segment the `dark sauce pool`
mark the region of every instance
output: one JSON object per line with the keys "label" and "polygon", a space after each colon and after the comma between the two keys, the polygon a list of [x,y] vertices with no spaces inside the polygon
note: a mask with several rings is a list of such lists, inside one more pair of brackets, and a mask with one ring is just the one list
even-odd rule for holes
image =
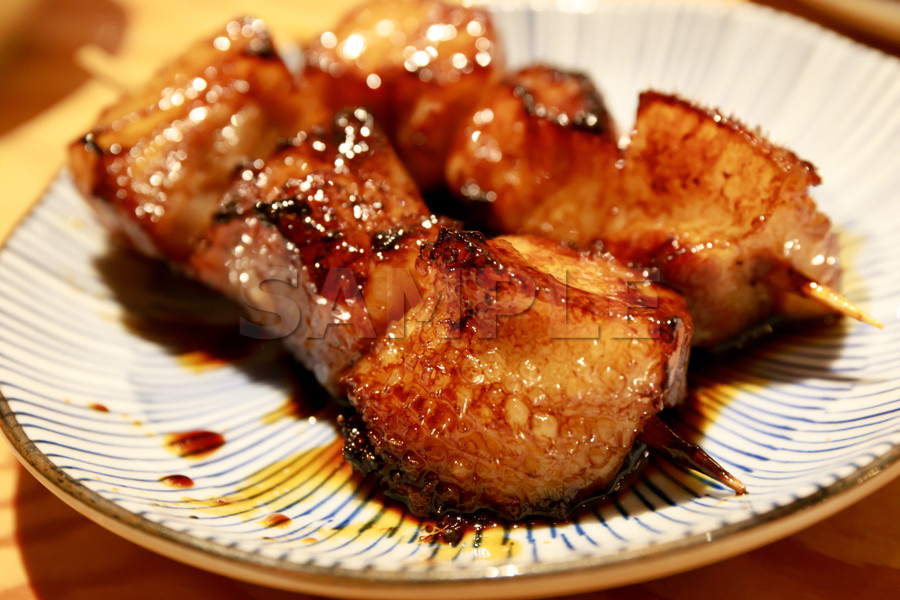
{"label": "dark sauce pool", "polygon": [[193,487],[194,481],[188,476],[176,474],[160,477],[159,482],[169,487],[185,489]]}
{"label": "dark sauce pool", "polygon": [[177,455],[184,458],[200,458],[209,454],[217,450],[224,445],[226,440],[223,435],[215,432],[203,430],[195,430],[179,433],[172,433],[165,436],[165,447]]}

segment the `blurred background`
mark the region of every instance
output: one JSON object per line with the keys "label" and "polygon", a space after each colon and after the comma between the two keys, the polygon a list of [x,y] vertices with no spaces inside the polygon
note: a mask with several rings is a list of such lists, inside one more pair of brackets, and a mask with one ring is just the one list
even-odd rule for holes
{"label": "blurred background", "polygon": [[[332,16],[353,4],[355,0],[330,0],[324,8],[321,2],[306,0],[257,0],[253,2],[226,0],[191,0],[188,19],[183,0],[4,0],[0,4],[0,78],[4,90],[0,98],[0,136],[24,123],[74,92],[94,74],[111,75],[115,67],[128,64],[127,70],[115,70],[116,84],[138,81],[167,55],[179,52],[193,33],[213,28],[228,18],[248,10],[267,20],[281,41],[303,38],[326,26]],[[760,0],[759,3],[802,16],[864,43],[894,54],[900,49],[900,3],[896,0]],[[164,39],[147,32],[168,31]]]}
{"label": "blurred background", "polygon": [[[37,129],[54,134],[55,140],[68,141],[88,127],[100,107],[112,101],[122,89],[145,79],[164,60],[179,53],[194,37],[213,29],[229,18],[250,11],[267,21],[280,43],[303,39],[325,28],[333,18],[354,4],[356,0],[193,0],[1,0],[0,7],[0,177],[4,181],[17,180],[16,191],[34,199],[63,159],[63,143],[40,145]],[[756,0],[762,4],[799,15],[876,48],[896,55],[900,49],[900,0]],[[22,203],[0,203],[0,240],[22,214]],[[745,0],[695,0],[710,2],[739,2]]]}

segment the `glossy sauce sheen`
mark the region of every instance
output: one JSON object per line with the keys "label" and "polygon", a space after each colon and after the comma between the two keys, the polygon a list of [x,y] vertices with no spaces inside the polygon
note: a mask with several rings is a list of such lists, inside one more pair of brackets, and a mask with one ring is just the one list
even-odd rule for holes
{"label": "glossy sauce sheen", "polygon": [[261,20],[247,18],[230,22],[219,34],[195,44],[187,52],[160,71],[144,88],[125,97],[102,114],[96,126],[69,148],[69,165],[82,194],[91,201],[101,220],[123,240],[147,255],[183,263],[201,237],[234,170],[243,161],[268,154],[281,136],[291,135],[300,117],[293,78],[275,52]]}
{"label": "glossy sauce sheen", "polygon": [[465,201],[487,205],[487,226],[503,233],[531,232],[551,237],[579,242],[594,241],[578,235],[577,228],[582,219],[582,205],[606,193],[609,179],[615,176],[616,164],[620,157],[616,130],[599,92],[587,77],[579,73],[563,71],[544,65],[533,65],[507,75],[502,82],[482,93],[453,138],[446,169],[447,185]]}
{"label": "glossy sauce sheen", "polygon": [[611,252],[628,261],[659,270],[662,281],[684,294],[697,324],[696,346],[712,346],[731,339],[773,317],[800,319],[825,316],[832,311],[826,306],[801,297],[792,276],[796,272],[835,289],[841,287],[837,234],[811,198],[808,191],[821,181],[813,166],[787,150],[771,144],[757,132],[732,119],[672,96],[649,92],[641,95],[635,127],[622,172],[623,201],[617,213],[604,220],[598,232]]}
{"label": "glossy sauce sheen", "polygon": [[[328,127],[294,137],[266,161],[244,171],[223,199],[219,212],[200,252],[192,258],[192,268],[205,283],[251,308],[250,320],[258,321],[263,335],[278,337],[330,392],[338,395],[339,377],[387,327],[390,318],[388,304],[394,274],[411,274],[421,245],[436,235],[440,225],[448,223],[431,215],[416,187],[369,112],[360,109],[338,113]],[[264,322],[266,314],[284,316],[273,324]]]}
{"label": "glossy sauce sheen", "polygon": [[[284,529],[291,534],[294,521],[282,512],[264,514],[265,506],[289,506],[318,493],[328,497],[346,486],[350,480],[354,486],[365,488],[366,484],[342,458],[340,440],[273,463],[246,480],[234,484],[234,492],[208,499],[184,498],[178,501],[179,507],[190,506],[196,518],[238,515],[249,522],[257,521],[268,529]],[[421,520],[412,516],[399,502],[367,488],[368,502],[376,519],[368,513],[357,518],[330,522],[306,533],[297,543],[312,544],[333,538],[349,541],[354,540],[369,544],[384,538],[386,531],[398,539],[417,539],[433,548],[429,560],[437,562],[451,558],[460,551],[470,547],[484,557],[514,557],[522,551],[521,543],[510,538],[511,531],[517,527],[535,525],[540,523],[513,524],[502,523],[491,517],[453,518],[438,520]],[[268,535],[261,535],[262,539],[273,539]]]}
{"label": "glossy sauce sheen", "polygon": [[340,441],[336,440],[326,445],[295,454],[286,459],[277,461],[252,474],[247,480],[236,482],[231,490],[224,490],[221,495],[210,497],[188,497],[178,501],[180,506],[188,506],[199,514],[215,516],[238,515],[249,520],[263,519],[270,514],[272,505],[287,506],[299,502],[320,490],[324,495],[334,493],[355,476],[350,468],[342,459]]}
{"label": "glossy sauce sheen", "polygon": [[[125,103],[73,148],[73,169],[101,212],[139,249],[181,263],[199,279],[259,312],[282,316],[282,308],[298,309],[298,321],[284,335],[287,347],[336,395],[351,387],[350,400],[366,422],[348,437],[358,471],[378,475],[421,516],[489,509],[510,520],[538,514],[559,519],[582,501],[615,487],[645,419],[682,398],[691,321],[680,298],[669,290],[643,282],[611,256],[525,236],[488,240],[430,215],[405,168],[375,125],[379,102],[388,102],[383,122],[420,185],[431,186],[441,179],[449,136],[483,90],[495,82],[502,66],[485,12],[432,1],[385,0],[349,17],[337,33],[323,34],[308,55],[308,82],[352,91],[353,76],[373,93],[371,109],[353,108],[292,137],[272,152],[274,135],[285,122],[268,93],[284,87],[282,67],[257,19],[236,22],[202,48],[213,56],[246,45],[223,66],[186,80],[179,70],[174,93],[168,86],[145,114]],[[579,133],[607,143],[615,136],[607,115],[585,78],[537,69],[521,72],[515,84],[503,87],[542,131]],[[388,299],[391,271],[406,271],[426,294],[412,303],[413,321],[410,338],[396,334],[405,314],[391,312]],[[215,451],[226,441],[220,433],[199,430],[169,435],[165,445],[181,457],[200,457]],[[229,65],[241,72],[231,92],[214,101],[202,93]],[[220,511],[259,500],[243,491],[205,501]],[[556,324],[583,326],[579,333],[541,338],[541,326]],[[183,356],[183,365],[214,364],[208,354],[198,350]],[[236,147],[205,147],[217,136],[234,139]],[[288,295],[268,294],[263,283],[284,283]],[[263,519],[270,526],[287,525],[289,517],[276,513]],[[116,134],[136,122],[135,139]],[[177,110],[187,99],[195,100],[186,116]],[[491,527],[474,527],[477,544]],[[587,145],[576,156],[594,155]],[[330,473],[346,474],[343,463]],[[242,97],[238,107],[224,100]],[[340,55],[330,63],[327,49]]]}
{"label": "glossy sauce sheen", "polygon": [[386,130],[416,182],[426,190],[441,183],[449,141],[464,115],[483,89],[500,79],[505,61],[496,33],[485,9],[478,7],[466,7],[441,0],[381,0],[366,4],[351,12],[331,30],[324,32],[307,48],[305,77],[312,87],[323,94],[326,104],[335,110],[360,105],[367,107]]}
{"label": "glossy sauce sheen", "polygon": [[[808,191],[820,182],[814,167],[735,120],[674,96],[651,92],[641,93],[635,126],[627,149],[619,153],[613,137],[593,134],[575,126],[580,108],[603,103],[593,86],[578,86],[570,74],[530,66],[482,97],[457,139],[448,163],[448,178],[454,190],[466,198],[488,200],[492,226],[505,233],[529,232],[585,245],[600,241],[608,251],[630,266],[654,272],[659,280],[685,296],[697,329],[692,344],[712,348],[776,317],[803,319],[827,315],[833,309],[805,297],[800,281],[813,281],[836,290],[841,280],[837,237],[828,218],[818,211]],[[601,118],[605,111],[589,112]],[[544,84],[535,85],[539,74]]]}
{"label": "glossy sauce sheen", "polygon": [[424,247],[417,266],[429,295],[406,315],[406,336],[382,337],[349,373],[350,399],[364,423],[344,422],[343,433],[348,442],[348,458],[363,473],[377,475],[420,516],[489,509],[512,520],[534,515],[565,518],[574,506],[612,486],[646,418],[683,397],[691,324],[682,299],[672,291],[636,280],[639,276],[605,254],[581,253],[564,244],[540,238],[509,236],[488,241],[479,233],[443,230],[435,242]]}

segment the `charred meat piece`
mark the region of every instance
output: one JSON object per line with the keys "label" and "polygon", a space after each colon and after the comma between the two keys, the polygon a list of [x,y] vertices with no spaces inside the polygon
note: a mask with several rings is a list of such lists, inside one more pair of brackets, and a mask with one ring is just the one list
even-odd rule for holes
{"label": "charred meat piece", "polygon": [[347,377],[350,400],[365,424],[348,430],[347,458],[364,472],[380,477],[392,493],[407,500],[414,514],[433,515],[488,509],[512,520],[533,514],[564,518],[577,503],[608,488],[614,481],[645,422],[683,395],[692,324],[682,299],[674,292],[643,280],[643,275],[627,269],[609,255],[580,252],[558,242],[532,237],[503,237],[488,241],[479,233],[442,231],[435,242],[424,246],[417,264],[425,295],[354,367]]}
{"label": "charred meat piece", "polygon": [[465,200],[489,204],[488,224],[500,232],[530,232],[584,244],[593,241],[594,232],[584,227],[583,219],[592,217],[591,210],[609,201],[607,195],[612,193],[620,152],[617,146],[617,133],[600,94],[588,78],[581,74],[559,70],[545,65],[533,65],[507,76],[502,83],[491,88],[476,105],[455,137],[447,163],[447,179],[449,187]]}
{"label": "charred meat piece", "polygon": [[362,105],[370,109],[388,133],[404,162],[419,185],[425,190],[441,183],[450,138],[483,89],[500,79],[504,62],[495,31],[486,10],[479,7],[466,7],[442,0],[373,0],[349,12],[332,30],[322,33],[306,50],[305,81],[334,110]]}
{"label": "charred meat piece", "polygon": [[295,82],[276,53],[261,21],[249,17],[229,22],[221,33],[197,43],[155,75],[143,89],[127,95],[102,113],[93,129],[69,147],[69,165],[80,192],[89,199],[104,225],[142,253],[179,263],[185,260],[204,231],[236,167],[244,160],[269,155],[278,137],[291,135],[304,108],[297,102]]}
{"label": "charred meat piece", "polygon": [[429,214],[416,188],[369,113],[360,109],[338,114],[329,128],[301,134],[266,161],[242,171],[222,202],[209,232],[189,266],[199,279],[239,301],[254,317],[243,324],[246,335],[283,339],[289,348],[323,385],[336,394],[338,379],[386,329],[388,320],[399,317],[415,294],[403,294],[413,283],[412,270],[422,242],[434,237],[442,221]]}
{"label": "charred meat piece", "polygon": [[813,166],[785,149],[773,145],[738,122],[675,97],[650,92],[641,95],[634,134],[628,148],[621,183],[621,201],[609,205],[605,218],[594,220],[596,234],[618,258],[645,268],[658,267],[662,281],[684,294],[696,325],[695,344],[707,347],[728,340],[776,315],[793,319],[833,314],[833,307],[806,298],[802,287],[811,280],[835,290],[840,287],[839,240],[828,218],[818,211],[808,189],[821,181]]}

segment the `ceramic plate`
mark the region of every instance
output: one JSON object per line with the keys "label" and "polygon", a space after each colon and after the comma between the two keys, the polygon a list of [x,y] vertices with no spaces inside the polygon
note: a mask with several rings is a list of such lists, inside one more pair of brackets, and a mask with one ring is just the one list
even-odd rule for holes
{"label": "ceramic plate", "polygon": [[769,135],[817,164],[825,182],[814,195],[842,232],[846,295],[888,324],[884,331],[850,322],[781,331],[735,355],[695,365],[695,407],[686,413],[685,426],[699,437],[705,448],[746,483],[751,493],[739,498],[703,477],[653,461],[629,490],[563,524],[528,523],[468,533],[457,547],[429,541],[427,527],[356,478],[342,459],[333,421],[275,346],[241,344],[230,311],[145,261],[111,248],[64,172],[0,252],[0,407],[4,431],[30,470],[74,507],[121,535],[191,564],[269,585],[324,594],[369,597],[508,597],[559,593],[617,585],[663,575],[729,556],[788,534],[866,494],[896,473],[900,454],[900,251],[896,202],[900,148],[900,70],[898,62],[805,23],[755,6],[561,2],[558,6],[499,5],[495,12],[514,64],[540,59],[583,69],[597,80],[623,130],[632,122],[639,90],[649,87],[682,94],[764,126]]}

